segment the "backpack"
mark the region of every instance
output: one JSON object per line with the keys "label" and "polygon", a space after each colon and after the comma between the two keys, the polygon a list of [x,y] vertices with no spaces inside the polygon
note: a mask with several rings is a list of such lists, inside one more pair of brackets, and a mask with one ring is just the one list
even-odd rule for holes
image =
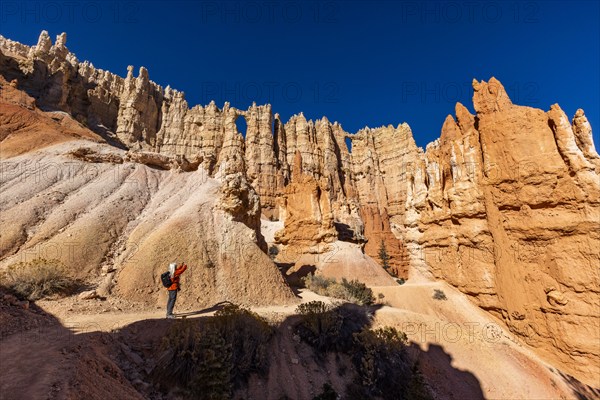
{"label": "backpack", "polygon": [[167,288],[171,286],[172,285],[172,281],[170,276],[170,272],[168,271],[167,271],[161,274],[161,281],[164,287]]}

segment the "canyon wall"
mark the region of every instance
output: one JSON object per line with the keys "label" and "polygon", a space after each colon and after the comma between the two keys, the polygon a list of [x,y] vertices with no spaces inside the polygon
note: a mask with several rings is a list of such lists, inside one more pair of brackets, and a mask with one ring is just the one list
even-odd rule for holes
{"label": "canyon wall", "polygon": [[[397,274],[417,279],[443,279],[470,296],[474,302],[503,321],[515,335],[575,375],[597,380],[600,376],[599,256],[600,240],[600,158],[594,147],[591,128],[582,109],[570,121],[557,104],[548,111],[514,105],[498,80],[473,81],[475,116],[459,103],[443,125],[440,138],[423,149],[416,145],[408,124],[363,129],[355,134],[346,133],[339,123],[324,118],[312,122],[299,113],[284,123],[268,104],[239,110],[226,103],[222,109],[213,104],[189,108],[182,92],[162,87],[149,80],[148,71],[142,67],[136,77],[131,66],[125,79],[93,67],[89,62],[80,62],[65,47],[66,35],[60,35],[53,46],[46,32],[32,48],[0,37],[0,73],[33,97],[41,108],[66,111],[118,147],[173,156],[201,164],[215,178],[242,173],[259,196],[262,217],[286,220],[285,228],[275,236],[281,246],[309,246],[337,239],[361,244],[375,260],[383,242]],[[245,137],[236,129],[236,118],[246,119]],[[350,138],[352,151],[345,144]]]}

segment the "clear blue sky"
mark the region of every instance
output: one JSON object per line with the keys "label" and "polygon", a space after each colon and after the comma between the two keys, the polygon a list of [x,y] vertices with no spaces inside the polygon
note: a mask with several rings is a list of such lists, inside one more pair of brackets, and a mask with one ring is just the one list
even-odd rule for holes
{"label": "clear blue sky", "polygon": [[206,104],[213,98],[220,107],[226,100],[242,110],[255,101],[259,104],[270,102],[284,120],[301,111],[309,118],[327,117],[340,122],[347,131],[354,132],[365,126],[395,125],[405,121],[412,127],[417,143],[422,146],[438,137],[444,118],[453,111],[455,102],[460,101],[472,110],[472,78],[488,80],[493,75],[503,82],[515,103],[547,109],[557,101],[571,118],[578,107],[584,109],[594,128],[597,147],[600,128],[600,10],[598,1],[569,2],[515,1],[454,2],[266,1],[148,1],[57,1],[45,2],[2,0],[0,4],[0,33],[8,38],[34,45],[41,30],[47,29],[53,37],[64,30],[68,35],[68,47],[82,60],[90,60],[96,66],[124,76],[128,64],[148,67],[151,80],[183,90],[190,105]]}

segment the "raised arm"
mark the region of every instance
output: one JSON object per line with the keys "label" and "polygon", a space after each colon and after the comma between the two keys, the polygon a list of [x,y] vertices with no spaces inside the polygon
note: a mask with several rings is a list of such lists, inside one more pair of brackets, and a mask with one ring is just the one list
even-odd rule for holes
{"label": "raised arm", "polygon": [[178,277],[180,275],[187,269],[187,265],[183,263],[175,270],[174,277]]}

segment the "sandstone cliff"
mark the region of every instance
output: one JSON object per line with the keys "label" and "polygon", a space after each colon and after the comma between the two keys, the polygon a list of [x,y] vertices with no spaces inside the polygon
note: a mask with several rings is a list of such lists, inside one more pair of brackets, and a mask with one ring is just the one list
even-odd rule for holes
{"label": "sandstone cliff", "polygon": [[285,210],[284,220],[285,219],[284,229],[275,233],[275,242],[284,245],[284,250],[281,257],[294,261],[304,253],[317,253],[324,252],[327,244],[336,240],[337,233],[334,227],[334,219],[330,207],[330,199],[320,183],[313,177],[304,173],[302,169],[302,156],[298,150],[295,156],[293,182],[285,188],[281,207]]}
{"label": "sandstone cliff", "polygon": [[[171,159],[185,160],[218,180],[240,180],[235,193],[257,193],[263,218],[284,220],[284,228],[276,237],[285,250],[304,252],[336,239],[364,245],[365,252],[376,260],[383,240],[397,272],[415,279],[444,279],[471,297],[474,302],[506,323],[512,332],[572,373],[592,383],[600,377],[599,285],[598,272],[600,240],[600,158],[595,150],[590,126],[582,110],[578,110],[571,122],[557,104],[548,111],[514,105],[499,81],[473,82],[475,116],[459,103],[443,125],[440,138],[423,149],[417,147],[408,124],[366,129],[351,135],[325,118],[312,122],[299,113],[284,124],[268,105],[239,110],[227,103],[220,109],[214,104],[189,108],[183,93],[153,83],[144,67],[135,77],[131,66],[125,79],[80,61],[66,49],[66,35],[60,35],[53,45],[44,31],[37,45],[30,47],[0,37],[0,74],[30,95],[41,108],[65,111],[116,146],[128,149],[131,155],[173,166]],[[245,216],[236,200],[228,206],[247,225],[249,235],[260,241],[256,210]],[[245,137],[236,129],[235,119],[244,117],[248,128]],[[253,209],[259,204],[248,196],[246,206]],[[349,138],[353,144],[351,153],[344,142]],[[243,188],[242,182],[248,182],[252,190]]]}

